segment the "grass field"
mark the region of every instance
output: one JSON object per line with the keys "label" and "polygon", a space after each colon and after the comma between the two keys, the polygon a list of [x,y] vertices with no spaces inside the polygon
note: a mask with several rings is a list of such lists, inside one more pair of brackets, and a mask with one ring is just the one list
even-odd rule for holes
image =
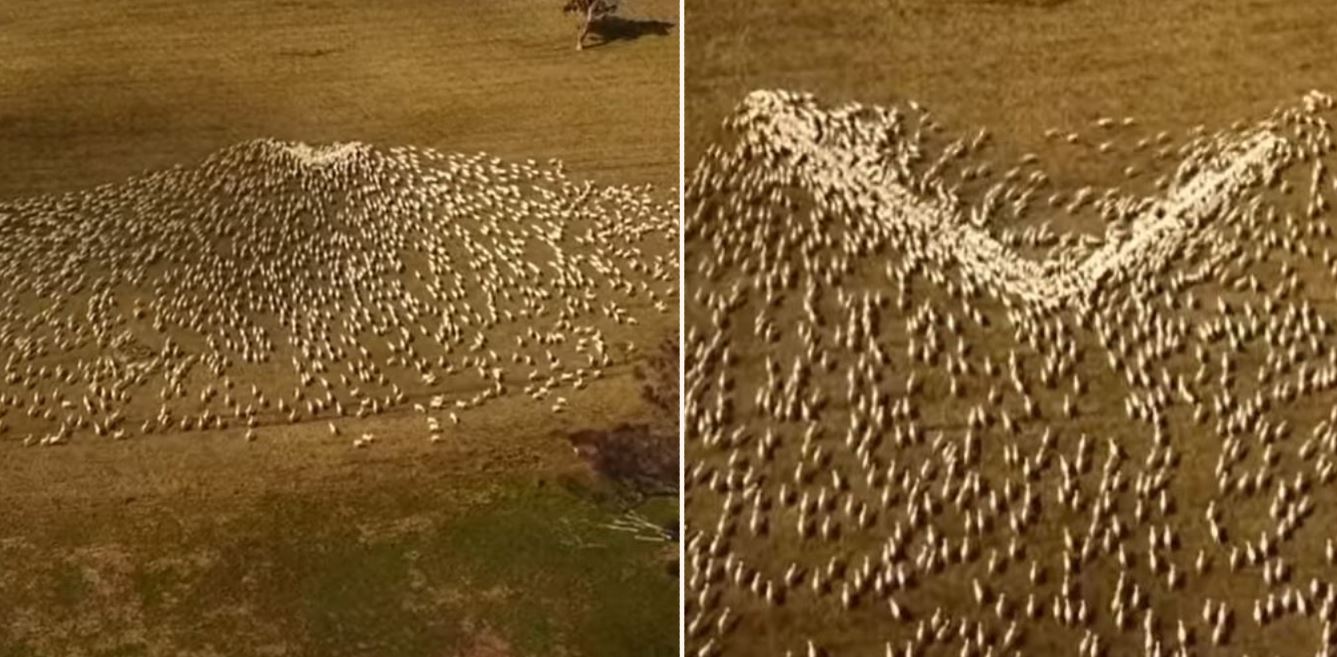
{"label": "grass field", "polygon": [[[1337,5],[1263,0],[1217,2],[933,0],[725,3],[686,0],[687,171],[703,160],[712,166],[687,206],[686,322],[700,343],[688,345],[686,389],[699,391],[685,439],[688,647],[719,655],[1174,654],[1291,655],[1332,649],[1323,614],[1284,613],[1256,621],[1281,590],[1331,583],[1333,486],[1313,486],[1314,523],[1286,540],[1275,561],[1297,566],[1281,580],[1238,562],[1280,516],[1262,494],[1219,491],[1222,453],[1231,450],[1215,411],[1194,419],[1193,404],[1174,400],[1156,421],[1133,419],[1126,402],[1160,388],[1121,375],[1134,369],[1199,381],[1198,400],[1247,399],[1276,391],[1276,335],[1253,335],[1234,344],[1195,339],[1194,331],[1247,305],[1270,327],[1300,306],[1332,317],[1331,213],[1304,214],[1312,162],[1288,160],[1287,189],[1251,187],[1232,211],[1256,202],[1276,209],[1274,225],[1203,229],[1251,254],[1203,281],[1180,284],[1202,255],[1183,255],[1143,282],[1163,295],[1098,285],[1127,305],[1093,327],[1092,313],[1067,306],[1030,324],[1018,299],[962,292],[963,270],[886,238],[904,230],[891,211],[829,163],[888,174],[867,185],[876,192],[899,184],[866,145],[925,141],[928,167],[950,141],[989,131],[980,151],[949,162],[940,180],[971,210],[1008,170],[1042,172],[1048,182],[1023,220],[1001,211],[983,231],[992,236],[1041,224],[1102,236],[1106,223],[1093,212],[1078,216],[1044,200],[1049,194],[1112,188],[1136,201],[1160,197],[1150,181],[1190,151],[1155,158],[1135,141],[1162,133],[1177,147],[1201,124],[1209,134],[1255,124],[1278,107],[1295,108],[1306,90],[1337,91],[1337,69],[1328,62],[1337,37]],[[896,108],[906,132],[875,143],[885,124],[850,119],[783,125],[830,150],[771,149],[781,128],[753,117],[759,131],[736,141],[719,124],[748,93],[759,88],[811,92],[826,111],[851,101]],[[1091,500],[1099,473],[1080,483],[1086,507],[1062,495],[1085,438],[1096,444],[1095,474],[1109,448],[1127,454],[1129,488],[1105,510],[1131,528],[1128,549],[1081,543],[1101,528]],[[1302,440],[1322,434],[1334,397],[1326,389],[1280,399],[1260,415]],[[1028,455],[1053,454],[1063,477],[1042,464],[1023,479],[1036,490],[1037,523],[1022,523],[1006,491],[1023,480],[1012,444]],[[1309,475],[1307,452],[1255,447],[1246,465],[1290,482]],[[1231,605],[1230,633],[1219,645],[1201,611],[1207,601]],[[999,495],[987,504],[958,493],[963,471]],[[1159,510],[1138,490],[1153,473],[1170,481]],[[1209,499],[1219,504],[1228,538],[1211,536],[1203,514]],[[958,168],[984,164],[994,172],[971,184]],[[1159,352],[1173,323],[1191,337]],[[1127,586],[1137,588],[1142,607],[1126,614]],[[795,390],[805,405],[801,414],[781,411]],[[1032,595],[1044,616],[1028,619],[1020,609]],[[961,457],[967,435],[979,438],[975,458]],[[1037,385],[1061,361],[1073,370]],[[1073,144],[1044,136],[1050,129],[1076,136]],[[1331,338],[1315,338],[1313,352],[1330,353]],[[1168,549],[1145,536],[1176,534]],[[1013,628],[1020,632],[1015,652],[1002,640]],[[1038,260],[1055,257],[1055,248],[1024,253]],[[1297,236],[1279,247],[1283,224]],[[1081,613],[1059,605],[1081,598]],[[1278,292],[1291,275],[1303,283]],[[732,486],[736,474],[755,486]]]}
{"label": "grass field", "polygon": [[607,527],[632,512],[659,526],[676,525],[676,497],[648,496],[599,476],[573,452],[564,436],[578,427],[605,426],[617,419],[657,414],[638,399],[629,379],[612,379],[596,390],[614,402],[536,431],[536,411],[510,400],[448,445],[427,445],[404,417],[365,421],[386,440],[373,450],[353,450],[314,427],[299,426],[263,442],[245,444],[231,431],[169,436],[120,443],[92,442],[55,450],[3,449],[4,508],[0,512],[0,598],[0,655],[572,655],[676,655],[677,545],[645,532],[630,534]]}
{"label": "grass field", "polygon": [[158,508],[154,514],[92,524],[80,515],[51,515],[40,533],[6,541],[1,551],[7,564],[31,564],[20,577],[9,574],[0,584],[7,606],[0,614],[8,631],[2,655],[131,655],[206,654],[423,655],[674,654],[675,631],[663,618],[677,597],[662,554],[668,548],[601,527],[622,510],[575,479],[564,479],[511,477],[451,504],[403,485],[359,490],[358,499],[314,498],[300,492],[268,493],[239,506],[217,508],[206,521],[196,517],[200,510]]}
{"label": "grass field", "polygon": [[[686,0],[686,86],[687,170],[718,134],[719,121],[751,89],[774,88],[808,91],[831,103],[854,101],[877,104],[912,98],[927,106],[943,124],[964,130],[982,126],[998,133],[1000,147],[1019,152],[1039,149],[1048,126],[1077,128],[1102,115],[1133,115],[1149,130],[1181,129],[1202,123],[1225,128],[1236,120],[1260,116],[1279,105],[1292,103],[1308,89],[1337,89],[1337,69],[1328,60],[1337,38],[1337,5],[1279,0],[1158,0],[1029,2],[1022,0],[839,0],[819,3],[787,0],[735,3]],[[1100,175],[1075,160],[1053,167],[1066,183],[1075,174]]]}
{"label": "grass field", "polygon": [[[669,422],[644,395],[631,365],[613,368],[558,419],[509,397],[465,424],[446,444],[428,445],[420,421],[408,408],[343,426],[348,435],[375,431],[377,446],[357,451],[313,422],[273,428],[255,444],[242,440],[242,427],[124,441],[80,441],[55,450],[24,449],[11,432],[0,449],[0,656],[362,655],[496,657],[527,655],[676,655],[677,546],[644,526],[676,524],[676,498],[605,479],[572,448],[572,433]],[[560,4],[336,1],[199,3],[65,0],[4,3],[0,17],[0,198],[57,193],[118,181],[146,170],[194,162],[223,147],[261,136],[310,142],[351,141],[487,153],[514,160],[561,158],[570,176],[609,185],[654,184],[665,200],[677,181],[677,14],[675,2],[647,0],[629,5],[605,43],[575,52],[576,21],[559,13]],[[643,344],[653,344],[676,331],[676,316],[645,322]],[[631,513],[642,521],[642,532],[620,531]]]}
{"label": "grass field", "polygon": [[[562,158],[573,173],[611,183],[676,185],[678,168],[677,31],[638,33],[624,27],[609,44],[575,52],[576,20],[559,12],[561,3],[503,2],[469,3],[414,0],[370,3],[341,0],[280,1],[228,0],[200,5],[157,0],[58,0],[52,3],[23,0],[0,5],[0,150],[7,154],[0,172],[0,197],[73,189],[121,179],[144,170],[194,161],[220,148],[258,136],[312,142],[361,141],[383,145],[407,144],[460,152],[486,151],[512,160]],[[627,2],[627,18],[677,23],[677,3],[666,0]]]}

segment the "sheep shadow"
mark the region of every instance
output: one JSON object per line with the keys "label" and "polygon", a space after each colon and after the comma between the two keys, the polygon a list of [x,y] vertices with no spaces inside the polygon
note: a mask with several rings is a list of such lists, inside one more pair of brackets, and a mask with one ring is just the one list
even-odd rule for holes
{"label": "sheep shadow", "polygon": [[668,36],[676,25],[672,22],[649,19],[632,19],[615,16],[607,16],[597,21],[590,26],[591,34],[597,36],[598,40],[586,47],[598,47],[621,41],[633,41],[645,36]]}

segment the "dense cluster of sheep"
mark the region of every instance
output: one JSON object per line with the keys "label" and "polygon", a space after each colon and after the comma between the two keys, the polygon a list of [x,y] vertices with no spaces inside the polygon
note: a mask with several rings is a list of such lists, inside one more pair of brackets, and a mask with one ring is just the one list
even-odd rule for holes
{"label": "dense cluster of sheep", "polygon": [[[1167,132],[1139,138],[1136,119],[1098,118],[1088,134],[1050,130],[1055,144],[1123,160],[1110,188],[1059,189],[1033,152],[993,168],[987,131],[956,140],[922,107],[823,106],[809,95],[755,91],[725,124],[725,141],[708,149],[686,189],[685,481],[686,647],[689,655],[1123,655],[1323,655],[1337,653],[1337,498],[1337,350],[1331,344],[1337,268],[1330,216],[1333,99],[1317,91],[1255,123],[1212,134],[1200,125],[1178,142]],[[1104,234],[1053,231],[1048,224],[1086,225],[1103,221]]]}
{"label": "dense cluster of sheep", "polygon": [[[647,188],[605,187],[568,180],[556,161],[547,166],[410,148],[381,149],[351,142],[324,148],[259,139],[221,151],[197,166],[178,167],[95,189],[0,204],[0,358],[0,435],[12,443],[53,446],[72,441],[130,439],[161,432],[214,432],[255,440],[271,427],[313,422],[336,437],[347,423],[392,412],[422,413],[422,439],[449,439],[462,418],[502,396],[524,393],[556,414],[567,408],[567,398],[633,357],[644,319],[672,323],[678,287],[677,208]],[[336,439],[364,448],[377,442],[375,424],[367,420]]]}

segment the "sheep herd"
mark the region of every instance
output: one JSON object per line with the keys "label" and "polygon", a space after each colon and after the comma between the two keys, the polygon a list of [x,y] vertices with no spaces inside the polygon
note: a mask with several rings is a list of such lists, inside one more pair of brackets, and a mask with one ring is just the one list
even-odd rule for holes
{"label": "sheep herd", "polygon": [[998,147],[985,129],[957,136],[920,104],[827,106],[807,94],[761,90],[746,97],[694,171],[685,192],[684,478],[686,655],[905,656],[919,655],[1337,655],[1337,356],[1333,337],[1337,241],[1333,237],[1333,97],[1314,91],[1252,123],[1149,134],[1135,117],[1095,117],[1081,130],[1049,129],[1044,153],[1072,152],[1111,164],[1101,185],[1061,185],[1038,152],[994,156]]}
{"label": "sheep herd", "polygon": [[[492,157],[350,143],[321,147],[261,139],[221,150],[197,165],[181,166],[84,191],[0,203],[0,358],[0,446],[89,445],[112,440],[148,440],[153,434],[196,432],[203,439],[281,439],[290,425],[313,425],[331,442],[365,449],[386,440],[458,440],[474,415],[499,397],[525,394],[546,412],[562,413],[601,378],[637,359],[646,321],[670,324],[678,307],[677,205],[647,187],[606,187],[567,178],[560,163],[508,162]],[[378,435],[375,419],[388,412],[421,415],[420,434]]]}
{"label": "sheep herd", "polygon": [[[1001,154],[985,129],[958,136],[919,104],[826,106],[805,93],[758,91],[746,97],[690,177],[684,211],[684,616],[687,654],[815,657],[949,655],[1337,655],[1337,378],[1332,97],[1313,91],[1252,123],[1149,134],[1134,117],[1095,117],[1083,130],[1047,130],[1046,151],[1074,150],[1112,164],[1102,184],[1060,184],[1039,153]],[[560,165],[351,143],[320,147],[262,139],[225,149],[202,161],[83,191],[0,203],[0,448],[82,446],[168,434],[251,441],[283,438],[291,425],[315,426],[332,443],[366,449],[388,440],[456,441],[495,399],[523,394],[551,414],[565,413],[603,377],[628,366],[674,322],[679,301],[678,206],[646,187],[607,187],[567,179]],[[422,417],[419,434],[380,434],[376,418],[394,412]]]}

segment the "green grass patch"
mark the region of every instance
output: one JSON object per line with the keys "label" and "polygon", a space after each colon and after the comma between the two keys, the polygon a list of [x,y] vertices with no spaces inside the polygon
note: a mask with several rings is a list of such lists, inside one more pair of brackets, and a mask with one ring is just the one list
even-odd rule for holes
{"label": "green grass patch", "polygon": [[676,583],[663,567],[667,544],[639,541],[627,534],[609,529],[605,526],[623,510],[573,493],[569,487],[513,490],[491,503],[446,523],[438,535],[437,566],[466,573],[475,589],[506,591],[498,602],[484,601],[485,614],[499,621],[503,636],[510,638],[520,655],[550,654],[552,645],[564,645],[579,655],[676,655]]}
{"label": "green grass patch", "polygon": [[[471,491],[467,502],[447,488],[415,493],[399,489],[324,496],[288,494],[261,498],[235,513],[219,515],[172,509],[178,521],[150,526],[113,538],[129,563],[63,562],[0,586],[0,596],[36,587],[47,592],[24,605],[24,615],[55,629],[73,613],[92,620],[104,633],[99,636],[51,636],[31,646],[0,631],[0,657],[69,654],[131,655],[165,651],[252,654],[269,651],[337,657],[373,654],[418,657],[466,655],[484,645],[512,656],[668,656],[676,654],[677,583],[669,568],[674,545],[643,540],[607,526],[630,509],[658,524],[675,522],[677,501],[663,498],[633,501],[594,481],[540,484],[529,480],[495,482],[488,491]],[[140,631],[122,626],[126,617],[143,618]],[[96,593],[84,570],[91,568],[101,590]],[[63,548],[97,547],[84,541]],[[108,608],[106,599],[130,608]]]}

